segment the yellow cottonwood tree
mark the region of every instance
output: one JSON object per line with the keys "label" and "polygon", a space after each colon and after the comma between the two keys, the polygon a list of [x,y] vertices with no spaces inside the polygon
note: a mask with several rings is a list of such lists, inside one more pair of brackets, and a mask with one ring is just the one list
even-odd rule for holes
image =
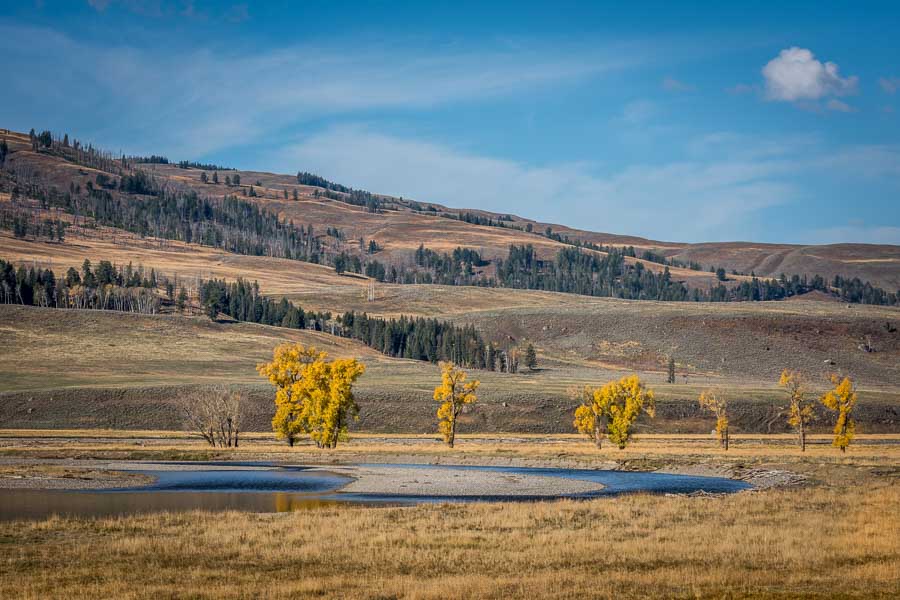
{"label": "yellow cottonwood tree", "polygon": [[[594,388],[589,385],[582,388],[570,389],[569,394],[573,399],[580,400],[581,404],[576,409],[573,425],[578,432],[586,435],[594,442],[598,449],[602,449],[602,441],[606,433],[606,425],[609,414],[608,408],[611,395],[603,392],[601,388]],[[612,382],[606,385],[616,385]]]}
{"label": "yellow cottonwood tree", "polygon": [[611,442],[623,450],[630,440],[633,425],[641,414],[655,415],[655,404],[654,393],[643,384],[638,376],[632,375],[608,383],[599,388],[586,388],[580,392],[583,404],[576,409],[574,425],[577,430],[590,436],[600,448],[604,423]]}
{"label": "yellow cottonwood tree", "polygon": [[624,449],[630,440],[633,425],[641,414],[645,413],[652,417],[655,417],[655,397],[653,391],[645,387],[637,375],[631,375],[621,379],[609,404],[609,417],[608,428],[610,441],[617,445],[619,449]]}
{"label": "yellow cottonwood tree", "polygon": [[729,422],[727,412],[727,399],[722,391],[704,390],[699,397],[699,403],[701,407],[714,413],[717,419],[716,424],[716,432],[721,446],[727,451],[729,447],[730,438],[729,433]]}
{"label": "yellow cottonwood tree", "polygon": [[779,385],[786,389],[789,395],[789,406],[788,423],[796,430],[801,451],[805,451],[807,425],[815,417],[814,401],[811,397],[807,396],[809,385],[804,375],[799,371],[784,369],[780,377]]}
{"label": "yellow cottonwood tree", "polygon": [[464,406],[478,401],[475,392],[480,384],[477,380],[466,382],[467,374],[451,362],[441,362],[442,378],[441,384],[435,388],[433,398],[441,404],[437,412],[439,423],[439,429],[443,436],[444,441],[452,448],[454,444],[457,427],[457,419]]}
{"label": "yellow cottonwood tree", "polygon": [[855,434],[855,423],[852,418],[852,412],[857,402],[857,393],[852,380],[848,377],[841,377],[835,374],[829,377],[834,388],[825,393],[820,399],[823,405],[833,411],[838,413],[834,431],[834,437],[832,445],[845,452]]}
{"label": "yellow cottonwood tree", "polygon": [[300,406],[300,399],[296,397],[295,385],[300,381],[307,366],[312,363],[326,360],[327,354],[312,347],[306,348],[300,344],[285,343],[276,347],[273,352],[273,360],[269,363],[264,363],[257,366],[258,372],[277,388],[275,401],[276,411],[272,423],[278,438],[286,440],[290,446],[294,445],[296,439],[304,430],[299,418]]}
{"label": "yellow cottonwood tree", "polygon": [[296,387],[299,396],[302,400],[299,416],[305,430],[319,447],[334,448],[338,442],[347,440],[347,427],[350,419],[358,416],[358,408],[352,393],[352,386],[356,379],[364,373],[366,367],[354,359],[341,359],[330,362],[317,361],[310,364],[306,369],[304,376]]}
{"label": "yellow cottonwood tree", "polygon": [[276,387],[276,411],[272,423],[277,436],[286,439],[292,446],[300,433],[308,433],[319,447],[334,448],[339,441],[345,439],[349,419],[358,415],[358,409],[352,394],[352,384],[365,370],[365,366],[354,359],[327,361],[328,354],[312,347],[306,348],[300,344],[288,344],[275,347],[272,362],[258,365],[257,370]]}

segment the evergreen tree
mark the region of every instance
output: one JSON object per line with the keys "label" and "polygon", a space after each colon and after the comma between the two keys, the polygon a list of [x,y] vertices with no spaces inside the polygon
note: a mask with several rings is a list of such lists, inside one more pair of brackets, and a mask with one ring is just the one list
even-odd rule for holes
{"label": "evergreen tree", "polygon": [[537,361],[536,352],[534,347],[532,343],[528,343],[525,351],[524,360],[525,364],[529,369],[533,371],[537,368]]}

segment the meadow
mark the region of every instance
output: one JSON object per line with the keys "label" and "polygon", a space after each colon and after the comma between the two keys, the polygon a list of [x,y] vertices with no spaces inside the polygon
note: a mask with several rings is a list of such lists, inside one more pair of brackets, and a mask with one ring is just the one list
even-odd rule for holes
{"label": "meadow", "polygon": [[[468,436],[450,453],[432,438],[417,436],[361,436],[329,453],[307,446],[287,450],[262,433],[228,456],[233,459],[266,458],[296,462],[421,460],[454,463],[497,461],[552,466],[571,463],[698,472],[787,471],[805,477],[804,483],[718,497],[635,495],[584,501],[366,507],[326,504],[278,514],[190,512],[89,519],[56,517],[43,520],[0,523],[0,596],[28,598],[52,596],[237,598],[244,597],[444,598],[703,597],[894,597],[900,588],[900,440],[895,436],[864,437],[844,455],[824,443],[816,443],[803,455],[784,436],[740,436],[727,454],[700,436],[640,436],[629,449],[596,451],[589,443],[570,436]],[[112,457],[129,452],[136,458],[203,449],[177,432],[54,432],[0,431],[5,460],[51,456]]]}

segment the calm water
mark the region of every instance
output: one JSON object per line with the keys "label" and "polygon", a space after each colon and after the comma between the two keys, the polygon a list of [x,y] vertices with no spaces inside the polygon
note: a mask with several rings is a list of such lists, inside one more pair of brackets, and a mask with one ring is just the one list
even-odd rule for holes
{"label": "calm water", "polygon": [[[143,470],[139,472],[156,477],[155,483],[141,489],[89,491],[0,490],[0,519],[41,518],[54,514],[86,516],[103,516],[164,511],[209,510],[237,510],[253,512],[286,512],[344,503],[377,504],[411,504],[427,502],[462,501],[536,500],[532,498],[497,496],[469,497],[373,495],[339,493],[338,489],[350,482],[350,478],[332,473],[306,468],[248,464],[190,463],[194,466],[205,464],[210,470],[185,471]],[[602,491],[580,496],[589,497],[638,492],[661,493],[688,493],[702,491],[713,493],[730,493],[749,488],[749,484],[724,478],[705,477],[633,472],[538,468],[409,465],[395,465],[413,468],[435,468],[492,471],[498,473],[531,474],[598,482],[606,486]],[[238,466],[266,466],[266,469],[246,470]]]}

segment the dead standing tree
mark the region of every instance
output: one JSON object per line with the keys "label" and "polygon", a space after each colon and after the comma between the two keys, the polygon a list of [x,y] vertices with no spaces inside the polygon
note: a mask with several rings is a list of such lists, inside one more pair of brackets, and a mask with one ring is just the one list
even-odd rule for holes
{"label": "dead standing tree", "polygon": [[180,407],[185,419],[185,425],[200,436],[213,447],[238,447],[246,394],[242,391],[228,388],[224,386],[216,386],[209,388],[199,389],[183,397],[180,402]]}

